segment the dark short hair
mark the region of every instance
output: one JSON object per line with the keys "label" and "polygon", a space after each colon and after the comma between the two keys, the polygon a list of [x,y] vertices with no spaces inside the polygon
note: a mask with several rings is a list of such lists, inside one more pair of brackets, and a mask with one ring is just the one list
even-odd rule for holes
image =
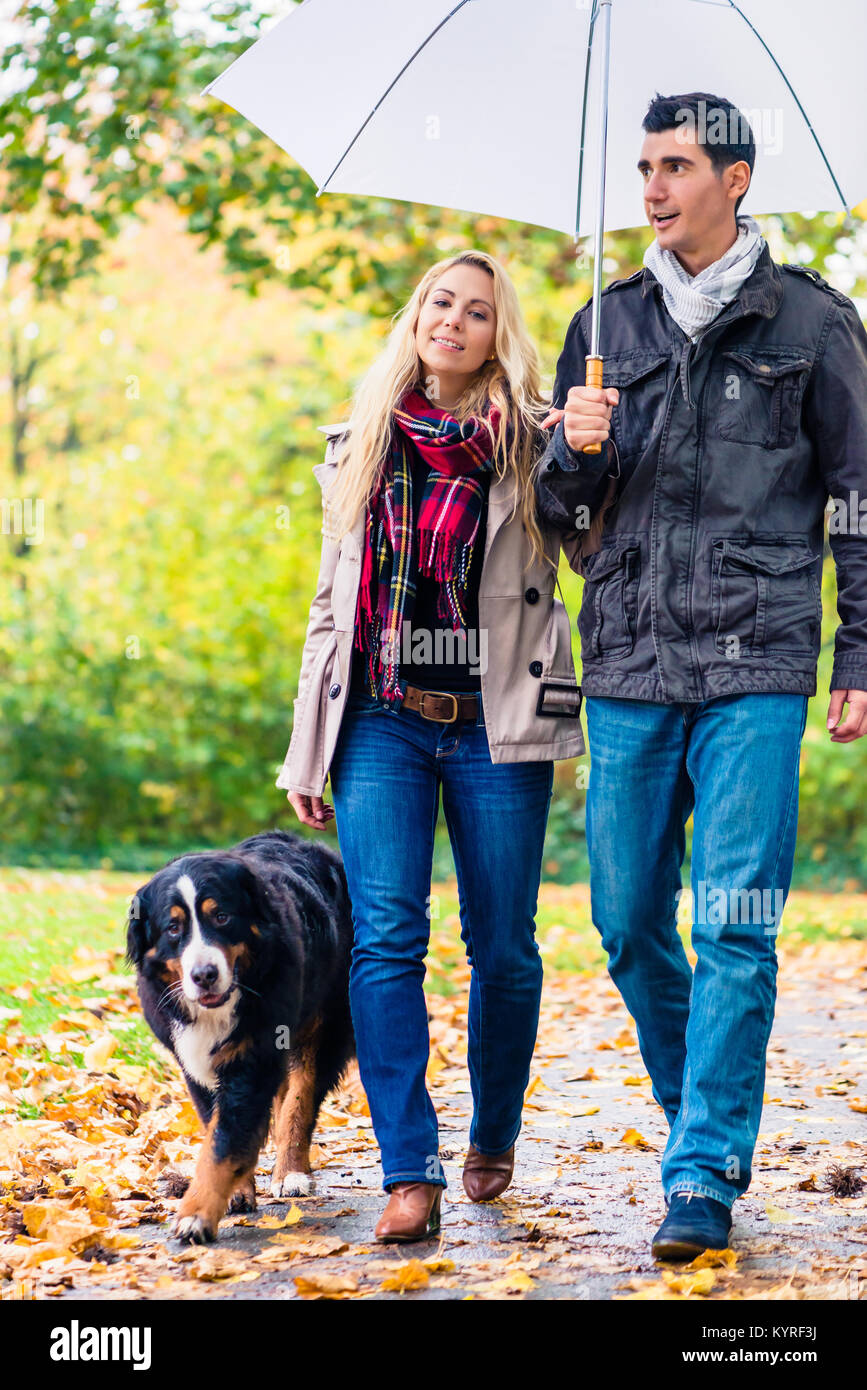
{"label": "dark short hair", "polygon": [[[735,139],[707,140],[701,145],[711,162],[718,179],[723,170],[736,162],[745,161],[749,166],[751,178],[755,163],[756,147],[752,129],[743,113],[730,100],[705,92],[693,92],[688,94],[665,96],[657,93],[650,103],[642,124],[645,132],[654,133],[680,128],[691,121],[696,129],[700,128],[703,120],[708,123],[717,122],[720,110],[724,113],[726,136],[734,134]],[[746,192],[738,198],[735,207],[736,215]],[[702,116],[701,102],[705,108]]]}

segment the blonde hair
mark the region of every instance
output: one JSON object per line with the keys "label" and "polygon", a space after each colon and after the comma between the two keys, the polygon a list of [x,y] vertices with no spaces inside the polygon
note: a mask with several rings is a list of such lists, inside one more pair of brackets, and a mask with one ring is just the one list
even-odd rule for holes
{"label": "blonde hair", "polygon": [[[348,425],[348,441],[340,453],[338,473],[328,498],[332,532],[338,539],[355,525],[360,509],[367,506],[377,489],[381,463],[391,443],[393,410],[408,389],[415,387],[424,394],[422,366],[416,347],[416,332],[420,313],[437,279],[456,265],[475,265],[491,274],[496,321],[495,359],[484,363],[470,379],[452,413],[460,422],[472,415],[482,416],[487,400],[501,411],[496,437],[488,425],[495,457],[494,471],[497,478],[511,478],[513,486],[511,521],[519,506],[534,558],[547,558],[536,509],[532,477],[547,435],[539,428],[550,407],[541,394],[539,356],[526,327],[515,288],[502,266],[486,252],[467,251],[436,263],[424,275],[405,306],[394,317],[394,324],[385,346],[359,383]],[[511,443],[506,447],[507,424],[512,423]]]}

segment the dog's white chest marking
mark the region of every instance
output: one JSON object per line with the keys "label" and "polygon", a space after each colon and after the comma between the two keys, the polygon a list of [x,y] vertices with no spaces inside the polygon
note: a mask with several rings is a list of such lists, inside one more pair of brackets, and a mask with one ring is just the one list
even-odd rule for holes
{"label": "dog's white chest marking", "polygon": [[197,1082],[209,1091],[214,1091],[217,1086],[217,1078],[212,1054],[231,1032],[235,1025],[237,999],[230,999],[218,1009],[199,1008],[197,1020],[189,1024],[176,1021],[173,1025],[173,1042],[176,1053],[185,1071]]}

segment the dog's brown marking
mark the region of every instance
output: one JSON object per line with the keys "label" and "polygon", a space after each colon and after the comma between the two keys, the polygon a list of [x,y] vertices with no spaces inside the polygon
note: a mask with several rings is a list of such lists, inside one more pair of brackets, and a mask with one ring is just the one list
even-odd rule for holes
{"label": "dog's brown marking", "polygon": [[211,1240],[216,1236],[220,1219],[225,1214],[230,1197],[239,1188],[248,1186],[254,1179],[255,1159],[229,1157],[217,1161],[214,1151],[214,1138],[219,1118],[219,1110],[215,1109],[207,1128],[193,1179],[179,1206],[176,1220],[192,1217],[200,1218]]}
{"label": "dog's brown marking", "polygon": [[249,966],[250,960],[250,955],[249,948],[246,943],[241,942],[225,946],[225,954],[228,966],[234,974],[238,968],[245,969]]}
{"label": "dog's brown marking", "polygon": [[209,913],[213,912],[217,910],[217,902],[212,898],[206,898],[201,905],[201,911]]}
{"label": "dog's brown marking", "polygon": [[[175,957],[158,963],[162,977],[166,981],[172,983],[179,983],[182,977],[182,971],[179,958]],[[158,948],[153,946],[145,953],[145,959],[156,960]]]}
{"label": "dog's brown marking", "polygon": [[279,1182],[290,1172],[311,1173],[309,1151],[314,1116],[313,1109],[317,1031],[319,1024],[319,1020],[305,1036],[293,1058],[290,1071],[275,1099],[273,1128],[276,1150],[273,1180]]}
{"label": "dog's brown marking", "polygon": [[170,909],[170,915],[172,919],[181,923],[182,925],[186,920],[186,914],[184,909],[177,905],[173,905]]}
{"label": "dog's brown marking", "polygon": [[249,1036],[233,1042],[225,1042],[213,1055],[213,1062],[216,1068],[220,1068],[232,1061],[244,1056],[252,1046],[252,1040]]}
{"label": "dog's brown marking", "polygon": [[162,975],[165,980],[174,984],[182,982],[182,969],[179,958],[172,958],[163,963]]}
{"label": "dog's brown marking", "polygon": [[257,937],[261,935],[260,928],[255,924],[250,924],[249,929],[251,933]]}

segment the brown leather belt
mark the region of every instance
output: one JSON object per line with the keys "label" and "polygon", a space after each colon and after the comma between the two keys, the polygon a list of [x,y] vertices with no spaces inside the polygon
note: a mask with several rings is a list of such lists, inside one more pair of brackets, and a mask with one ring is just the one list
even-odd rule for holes
{"label": "brown leather belt", "polygon": [[477,721],[479,712],[478,694],[457,695],[452,693],[424,690],[407,684],[401,707],[416,711],[424,717],[435,722],[452,723],[461,720],[470,720]]}

